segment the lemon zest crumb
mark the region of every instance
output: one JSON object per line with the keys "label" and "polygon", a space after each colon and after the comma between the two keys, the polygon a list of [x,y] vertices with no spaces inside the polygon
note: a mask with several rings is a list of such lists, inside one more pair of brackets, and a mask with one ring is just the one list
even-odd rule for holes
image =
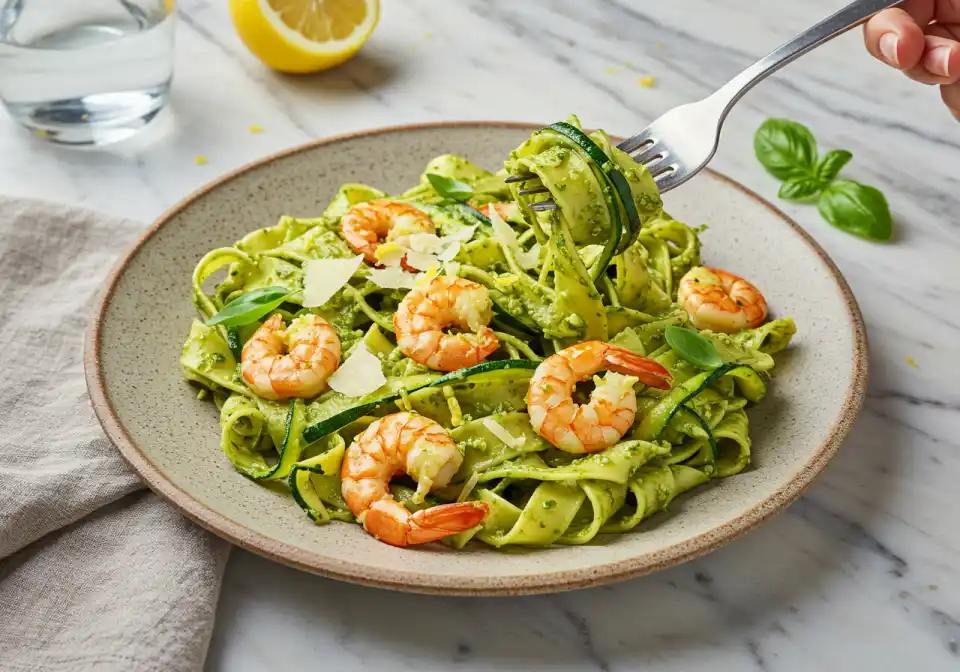
{"label": "lemon zest crumb", "polygon": [[916,362],[912,357],[908,355],[906,358],[906,363],[910,366],[916,369],[919,369],[919,365]]}
{"label": "lemon zest crumb", "polygon": [[248,129],[249,133],[254,134],[258,134],[263,132],[263,127],[259,125],[255,124],[251,125],[250,125]]}
{"label": "lemon zest crumb", "polygon": [[604,68],[604,72],[607,74],[615,74],[619,72],[620,68],[615,66],[608,66]]}
{"label": "lemon zest crumb", "polygon": [[202,165],[207,164],[208,160],[206,156],[202,155],[197,155],[194,160],[195,164],[199,166],[200,165]]}
{"label": "lemon zest crumb", "polygon": [[646,76],[638,79],[638,84],[646,88],[652,88],[656,83],[656,78],[653,76]]}
{"label": "lemon zest crumb", "polygon": [[432,33],[428,32],[424,34],[424,39],[428,40],[432,39],[433,36]]}

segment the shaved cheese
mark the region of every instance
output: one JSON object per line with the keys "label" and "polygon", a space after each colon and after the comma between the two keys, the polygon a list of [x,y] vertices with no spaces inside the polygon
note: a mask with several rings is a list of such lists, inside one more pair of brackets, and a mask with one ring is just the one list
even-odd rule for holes
{"label": "shaved cheese", "polygon": [[506,445],[512,448],[520,447],[524,442],[523,437],[515,437],[508,432],[504,427],[495,421],[489,418],[483,418],[482,423],[487,430]]}
{"label": "shaved cheese", "polygon": [[423,233],[419,233],[404,237],[400,243],[401,238],[396,241],[413,251],[433,254],[437,254],[443,250],[445,246],[444,242],[437,236],[433,234]]}
{"label": "shaved cheese", "polygon": [[502,218],[496,208],[489,208],[489,218],[493,226],[494,233],[499,242],[511,251],[520,266],[525,270],[535,268],[539,263],[540,250],[539,245],[534,245],[530,252],[526,252],[519,243],[516,233]]}
{"label": "shaved cheese", "polygon": [[460,251],[462,246],[460,242],[454,242],[441,252],[437,257],[440,261],[447,262],[451,261],[456,258]]}
{"label": "shaved cheese", "polygon": [[456,502],[465,502],[475,488],[479,481],[481,475],[480,471],[475,471],[466,482],[457,498]]}
{"label": "shaved cheese", "polygon": [[375,256],[378,262],[384,266],[389,267],[399,267],[408,250],[405,246],[395,242],[381,244],[375,251]]}
{"label": "shaved cheese", "polygon": [[386,381],[380,360],[361,343],[328,380],[330,387],[335,391],[350,397],[361,397],[371,393],[383,386]]}
{"label": "shaved cheese", "polygon": [[406,254],[406,262],[408,266],[418,270],[424,270],[439,264],[439,259],[437,255],[411,250]]}
{"label": "shaved cheese", "polygon": [[411,289],[415,287],[416,281],[416,276],[404,270],[398,266],[381,269],[370,269],[368,277],[373,283],[382,288],[391,289]]}
{"label": "shaved cheese", "polygon": [[416,286],[424,286],[439,275],[440,267],[436,264],[429,267],[425,272],[418,274],[416,281]]}
{"label": "shaved cheese", "polygon": [[348,283],[359,268],[363,259],[362,254],[350,259],[327,259],[311,260],[304,263],[303,302],[303,307],[319,307],[323,305]]}
{"label": "shaved cheese", "polygon": [[464,226],[451,233],[444,235],[442,239],[445,243],[458,242],[464,243],[468,242],[473,238],[478,227],[476,224],[471,226]]}

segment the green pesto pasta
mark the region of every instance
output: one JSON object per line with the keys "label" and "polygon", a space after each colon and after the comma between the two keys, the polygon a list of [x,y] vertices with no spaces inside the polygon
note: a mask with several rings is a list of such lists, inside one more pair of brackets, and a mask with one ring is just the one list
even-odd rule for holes
{"label": "green pesto pasta", "polygon": [[[471,542],[493,546],[585,545],[598,536],[627,533],[683,493],[716,478],[732,477],[750,467],[751,451],[749,412],[765,396],[777,353],[787,348],[796,329],[791,318],[767,320],[765,299],[748,281],[721,270],[702,267],[699,230],[671,218],[648,171],[612,145],[602,130],[585,135],[575,118],[538,131],[508,156],[503,169],[493,174],[456,155],[431,160],[417,185],[394,196],[362,184],[344,184],[323,212],[308,220],[287,216],[201,258],[190,282],[199,318],[192,324],[180,358],[184,374],[220,410],[221,450],[239,472],[256,482],[277,481],[314,523],[363,523],[375,536],[368,509],[359,510],[344,478],[361,445],[384,419],[403,412],[424,418],[423,429],[456,447],[442,477],[425,478],[413,467],[390,470],[382,497],[400,506],[414,528],[444,504],[470,503],[483,521],[443,535],[442,542],[457,549]],[[474,297],[438,311],[458,313],[443,332],[406,333],[426,318],[410,305],[438,290]],[[323,366],[302,364],[281,387],[278,372],[300,353],[316,358],[322,345],[295,339],[320,325],[329,332]],[[597,354],[607,362],[581,374],[576,353]],[[451,352],[422,355],[427,336]],[[553,386],[557,370],[571,377],[568,388]],[[557,208],[544,210],[536,204],[549,199]],[[389,212],[389,225],[372,219]],[[452,356],[470,357],[451,367]]]}

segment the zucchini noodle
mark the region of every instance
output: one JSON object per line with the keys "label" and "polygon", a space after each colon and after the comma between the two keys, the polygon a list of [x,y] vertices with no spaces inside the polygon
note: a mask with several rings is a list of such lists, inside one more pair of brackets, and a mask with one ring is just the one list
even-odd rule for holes
{"label": "zucchini noodle", "polygon": [[[499,347],[481,364],[449,373],[434,371],[406,356],[397,343],[394,315],[410,287],[423,282],[423,275],[392,285],[367,262],[320,307],[303,307],[308,264],[312,261],[356,258],[340,231],[340,219],[355,205],[389,197],[374,186],[344,184],[321,216],[305,219],[283,216],[276,225],[253,231],[233,245],[212,250],[200,259],[190,281],[200,318],[192,324],[180,358],[185,376],[220,408],[220,448],[236,469],[253,481],[276,481],[314,523],[357,522],[342,495],[340,473],[348,445],[377,418],[403,410],[423,415],[446,428],[464,458],[454,478],[425,499],[402,480],[389,486],[394,498],[413,511],[444,502],[482,501],[490,508],[481,525],[442,540],[458,550],[472,541],[492,546],[581,545],[604,535],[628,533],[680,495],[713,479],[734,476],[750,466],[752,444],[747,410],[765,397],[776,353],[787,347],[796,328],[788,317],[732,334],[698,331],[716,350],[723,363],[705,371],[684,359],[665,339],[668,326],[693,328],[676,295],[682,276],[701,264],[699,231],[666,214],[655,183],[647,170],[614,147],[602,131],[585,134],[573,118],[536,132],[507,158],[504,171],[494,174],[451,154],[432,160],[417,185],[394,199],[419,209],[434,223],[438,240],[450,252],[429,273],[458,276],[484,286],[489,293]],[[535,368],[545,359],[574,344],[593,339],[609,342],[656,361],[671,374],[671,389],[662,391],[636,383],[637,411],[633,425],[615,446],[579,456],[556,449],[531,426],[526,397]],[[315,398],[273,401],[258,397],[239,373],[243,345],[272,313],[288,319],[310,313],[322,315],[338,333],[345,358],[365,349],[379,360],[386,382],[376,391],[355,398],[329,389]],[[268,314],[246,322],[209,325],[205,322],[254,290],[283,288]],[[469,186],[470,200],[463,204],[436,190],[427,173]],[[558,206],[550,211],[530,207],[547,198]],[[478,211],[497,203],[489,217]]]}

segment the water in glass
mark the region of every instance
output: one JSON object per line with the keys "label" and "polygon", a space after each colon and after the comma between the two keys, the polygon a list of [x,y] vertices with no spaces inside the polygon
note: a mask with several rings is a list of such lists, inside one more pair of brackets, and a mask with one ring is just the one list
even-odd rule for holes
{"label": "water in glass", "polygon": [[16,121],[44,137],[64,144],[102,144],[127,138],[152,120],[167,102],[173,70],[173,35],[175,18],[172,0],[0,0],[0,89],[0,99]]}

